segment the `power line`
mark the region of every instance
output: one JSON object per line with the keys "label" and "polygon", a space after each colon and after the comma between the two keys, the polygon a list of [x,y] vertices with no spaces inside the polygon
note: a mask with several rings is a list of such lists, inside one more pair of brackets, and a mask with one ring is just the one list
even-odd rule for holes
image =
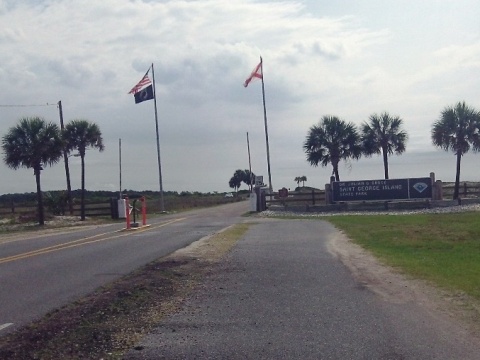
{"label": "power line", "polygon": [[0,103],[0,107],[38,107],[53,106],[57,106],[58,104],[59,103],[50,104],[52,103],[47,103],[45,104],[37,104],[21,105],[23,104],[17,105],[1,105]]}

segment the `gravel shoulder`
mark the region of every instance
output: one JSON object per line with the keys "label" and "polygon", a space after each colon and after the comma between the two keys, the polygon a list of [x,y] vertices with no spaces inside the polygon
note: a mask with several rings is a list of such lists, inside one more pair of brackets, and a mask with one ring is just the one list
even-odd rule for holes
{"label": "gravel shoulder", "polygon": [[[452,331],[456,331],[459,336],[470,336],[480,342],[480,301],[476,300],[461,292],[450,292],[439,288],[425,281],[408,277],[402,273],[382,263],[371,254],[358,245],[354,244],[343,232],[339,231],[336,235],[331,238],[328,244],[329,251],[347,266],[357,281],[374,292],[385,300],[393,303],[404,304],[412,302],[419,304],[429,311],[432,315],[445,322],[453,324]],[[264,211],[261,216],[270,217],[291,217],[312,218],[333,216],[356,215],[360,216],[381,214],[394,216],[398,214],[447,213],[456,213],[476,211],[480,211],[480,204],[466,205],[396,212],[388,211],[370,212],[372,211],[332,213],[300,213],[284,211]]]}
{"label": "gravel shoulder", "polygon": [[[61,358],[65,359],[92,358],[120,359],[126,351],[135,347],[143,336],[152,332],[157,324],[166,316],[179,310],[187,297],[198,287],[202,280],[234,245],[249,225],[243,224],[197,242],[186,248],[150,264],[130,275],[70,305],[55,311],[24,329],[0,338],[0,358],[19,359]],[[480,340],[480,304],[461,293],[448,293],[419,280],[411,279],[382,264],[370,254],[351,242],[342,232],[330,237],[328,250],[348,267],[357,281],[389,302],[398,303],[418,303],[451,328],[452,336]],[[271,216],[279,214],[261,213],[261,221],[269,221]],[[479,206],[464,207],[463,211],[480,211]],[[47,231],[67,231],[60,228]],[[18,233],[11,236],[22,236]]]}
{"label": "gravel shoulder", "polygon": [[462,337],[471,337],[480,342],[480,302],[460,292],[455,293],[440,289],[425,281],[408,277],[392,268],[383,264],[379,260],[359,246],[354,244],[344,233],[340,232],[331,238],[328,244],[329,251],[341,260],[349,269],[358,282],[369,289],[388,302],[399,304],[415,303],[420,305],[436,318],[451,325],[452,336],[456,335]]}

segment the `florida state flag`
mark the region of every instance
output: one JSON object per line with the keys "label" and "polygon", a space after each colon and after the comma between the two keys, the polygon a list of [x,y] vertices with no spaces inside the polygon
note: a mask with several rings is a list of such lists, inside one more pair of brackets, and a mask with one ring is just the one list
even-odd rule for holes
{"label": "florida state flag", "polygon": [[244,87],[247,87],[252,80],[256,78],[262,79],[263,75],[262,59],[260,62],[254,69],[250,75],[245,81],[244,83]]}

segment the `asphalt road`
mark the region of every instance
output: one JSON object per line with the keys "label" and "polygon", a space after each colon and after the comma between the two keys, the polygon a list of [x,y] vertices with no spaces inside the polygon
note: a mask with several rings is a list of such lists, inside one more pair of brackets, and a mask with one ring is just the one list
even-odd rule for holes
{"label": "asphalt road", "polygon": [[382,298],[357,281],[339,259],[328,252],[326,244],[336,230],[326,222],[306,220],[259,220],[254,224],[229,255],[187,302],[183,310],[164,319],[156,330],[127,354],[128,360],[151,359],[391,359],[480,359],[480,345],[478,340],[457,330],[456,326],[414,302],[401,303]]}
{"label": "asphalt road", "polygon": [[5,334],[42,316],[48,312],[71,302],[151,261],[169,254],[203,237],[214,233],[234,223],[245,221],[239,216],[248,211],[248,202],[242,202],[223,206],[158,217],[147,221],[148,227],[132,231],[121,231],[126,225],[120,224],[97,226],[92,228],[55,234],[39,235],[29,233],[22,237],[8,237],[0,238],[0,336]]}

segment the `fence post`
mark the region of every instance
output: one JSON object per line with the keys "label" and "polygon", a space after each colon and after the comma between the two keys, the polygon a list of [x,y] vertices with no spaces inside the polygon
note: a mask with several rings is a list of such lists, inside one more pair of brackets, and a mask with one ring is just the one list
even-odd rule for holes
{"label": "fence post", "polygon": [[464,195],[466,198],[467,194],[467,184],[468,183],[464,182]]}
{"label": "fence post", "polygon": [[118,219],[118,208],[119,207],[115,208],[116,202],[116,198],[111,197],[110,200],[110,211],[111,219]]}
{"label": "fence post", "polygon": [[312,204],[314,207],[315,203],[315,192],[313,188],[311,192],[312,196]]}
{"label": "fence post", "polygon": [[434,194],[433,200],[443,200],[443,185],[441,180],[437,180],[435,183],[434,190],[435,196]]}

